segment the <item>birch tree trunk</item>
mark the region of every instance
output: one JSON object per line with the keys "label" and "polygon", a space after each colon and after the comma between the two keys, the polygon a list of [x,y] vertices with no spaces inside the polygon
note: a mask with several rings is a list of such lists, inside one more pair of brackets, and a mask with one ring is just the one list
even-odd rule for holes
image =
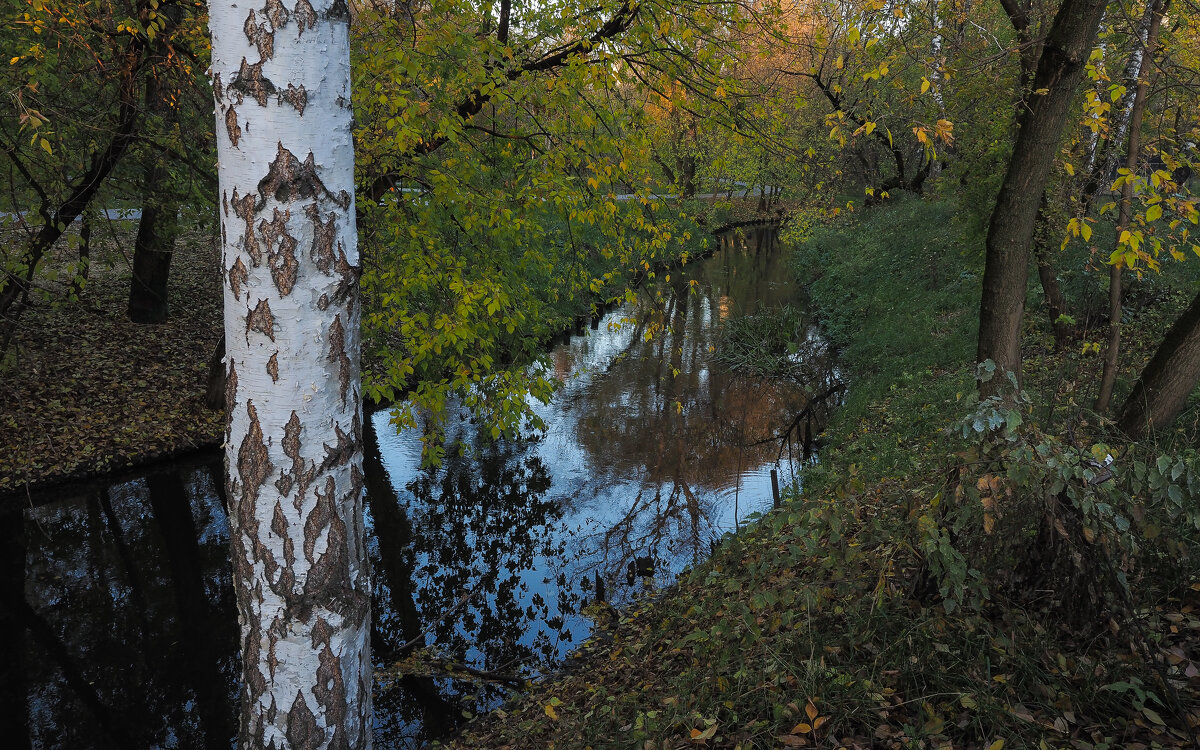
{"label": "birch tree trunk", "polygon": [[224,278],[227,415],[226,453],[234,578],[242,636],[243,684],[239,745],[244,748],[361,748],[369,746],[371,673],[369,650],[370,592],[362,515],[358,270],[353,195],[348,6],[341,0],[250,0],[210,0]]}

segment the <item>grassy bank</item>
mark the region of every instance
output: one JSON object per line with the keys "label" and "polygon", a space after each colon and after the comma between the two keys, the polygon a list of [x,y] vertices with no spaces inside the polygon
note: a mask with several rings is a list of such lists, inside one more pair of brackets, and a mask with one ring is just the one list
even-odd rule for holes
{"label": "grassy bank", "polygon": [[[821,465],[805,472],[805,492],[722,546],[661,600],[623,614],[583,651],[579,667],[471,726],[454,747],[630,747],[1133,748],[1193,746],[1200,732],[1200,574],[1197,567],[1200,476],[1194,451],[1111,444],[1098,419],[1078,407],[1095,373],[1086,357],[1049,353],[1033,310],[1028,335],[1028,391],[977,404],[971,368],[982,254],[980,240],[956,229],[950,206],[911,201],[870,211],[849,224],[821,229],[797,252],[797,264],[852,383],[846,405],[826,431]],[[1113,453],[1114,478],[1098,463]]]}

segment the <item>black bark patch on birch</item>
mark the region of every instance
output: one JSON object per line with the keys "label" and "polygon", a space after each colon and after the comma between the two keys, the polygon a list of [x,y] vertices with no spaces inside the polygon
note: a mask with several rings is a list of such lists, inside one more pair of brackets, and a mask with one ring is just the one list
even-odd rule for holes
{"label": "black bark patch on birch", "polygon": [[334,0],[326,13],[326,18],[333,20],[350,20],[350,15],[349,9],[345,0]]}
{"label": "black bark patch on birch", "polygon": [[248,313],[246,325],[246,339],[249,343],[249,332],[253,330],[267,335],[271,341],[275,341],[274,332],[274,319],[268,301],[261,298],[254,309]]}
{"label": "black bark patch on birch", "polygon": [[304,701],[303,694],[299,690],[287,716],[285,733],[291,750],[317,750],[322,744],[325,738],[325,733],[321,728],[312,712]]}
{"label": "black bark patch on birch", "polygon": [[272,681],[274,681],[276,671],[279,663],[277,655],[277,645],[286,627],[278,615],[273,620],[270,628],[267,629],[267,635],[268,645],[266,662],[268,666],[270,676]]}
{"label": "black bark patch on birch", "polygon": [[336,232],[335,220],[336,216],[331,214],[326,222],[321,222],[319,209],[316,202],[305,207],[305,213],[312,223],[313,227],[313,241],[310,256],[320,272],[324,274],[329,274],[335,261],[334,248],[334,243]]}
{"label": "black bark patch on birch", "polygon": [[310,151],[303,163],[279,141],[275,160],[270,164],[267,175],[260,181],[257,188],[260,196],[259,207],[263,205],[268,195],[273,195],[279,203],[288,203],[294,200],[311,198],[319,196],[328,197],[344,209],[349,208],[350,198],[343,190],[335,197],[324,185],[317,174],[314,156]]}
{"label": "black bark patch on birch", "polygon": [[263,75],[262,69],[263,65],[262,61],[252,64],[248,63],[243,57],[239,71],[229,85],[229,89],[252,97],[261,106],[265,106],[269,96],[277,92],[277,87]]}
{"label": "black bark patch on birch", "polygon": [[[300,436],[302,427],[297,414],[294,409],[284,429],[284,437],[281,444],[284,453],[292,462],[288,484],[289,490],[293,482],[297,485],[297,493],[294,499],[294,506],[298,511],[302,506],[307,489],[311,484],[316,472],[311,466],[306,470],[304,461],[300,454],[301,446]],[[282,494],[287,495],[287,491],[281,489]]]}
{"label": "black bark patch on birch", "polygon": [[274,32],[264,24],[258,24],[255,11],[251,8],[243,27],[244,33],[248,40],[256,46],[261,61],[271,59],[273,55]]}
{"label": "black bark patch on birch", "polygon": [[244,221],[245,225],[243,240],[243,248],[249,256],[253,267],[259,267],[262,262],[262,254],[255,235],[253,222],[256,208],[254,196],[249,194],[239,198],[236,188],[231,201],[236,216]]}
{"label": "black bark patch on birch", "polygon": [[250,544],[243,551],[253,553],[253,558],[262,561],[269,580],[271,581],[278,566],[270,552],[259,539],[256,506],[261,486],[273,472],[274,468],[270,461],[257,413],[252,403],[248,401],[247,408],[250,424],[239,448],[237,464],[237,471],[241,484],[241,497],[237,504],[236,514],[239,531]]}
{"label": "black bark patch on birch", "polygon": [[323,293],[318,300],[317,305],[319,310],[323,312],[329,307],[330,301],[328,295]]}
{"label": "black bark patch on birch", "polygon": [[243,505],[253,506],[257,499],[259,489],[273,470],[255,407],[248,400],[247,405],[247,413],[250,421],[249,428],[239,448],[237,467],[239,476],[243,485],[241,501]]}
{"label": "black bark patch on birch", "polygon": [[312,6],[307,0],[298,0],[294,8],[294,12],[299,28],[299,36],[301,36],[306,29],[311,29],[315,27],[317,19],[317,15]]}
{"label": "black bark patch on birch", "polygon": [[330,327],[329,336],[330,349],[327,360],[337,366],[342,405],[345,406],[351,383],[351,362],[346,350],[345,330],[342,323],[340,314],[337,314]]}
{"label": "black bark patch on birch", "polygon": [[[243,696],[243,722],[249,718],[248,714],[258,713],[254,710],[247,712],[246,707],[254,708],[258,703],[262,695],[266,692],[268,680],[260,668],[262,654],[261,649],[261,627],[256,619],[253,623],[248,622],[245,626],[245,636],[242,643],[243,677],[243,682],[245,689]],[[244,730],[251,729],[247,726],[243,726]]]}
{"label": "black bark patch on birch", "polygon": [[308,576],[304,586],[305,599],[316,604],[322,605],[342,615],[355,605],[356,596],[350,585],[350,567],[347,552],[346,524],[334,509],[334,478],[330,477],[325,483],[325,493],[317,491],[318,503],[305,522],[305,552],[310,551],[310,545],[315,545],[321,529],[327,526],[329,530],[324,551],[308,571]]}
{"label": "black bark patch on birch", "polygon": [[285,26],[289,17],[288,12],[280,0],[267,0],[264,10],[267,17],[275,30],[279,30]]}
{"label": "black bark patch on birch", "polygon": [[247,39],[251,44],[255,43],[258,35],[259,28],[257,22],[255,11],[251,8],[243,26],[243,32]]}
{"label": "black bark patch on birch", "polygon": [[258,229],[266,245],[267,259],[273,280],[282,298],[288,296],[296,281],[299,266],[295,252],[298,243],[287,231],[287,222],[290,217],[290,212],[275,208],[271,223],[261,219]]}
{"label": "black bark patch on birch", "polygon": [[217,103],[223,103],[224,97],[224,89],[220,73],[214,73],[212,87],[213,85],[214,97]]}
{"label": "black bark patch on birch", "polygon": [[326,724],[334,728],[335,733],[334,742],[330,747],[345,746],[345,738],[338,744],[338,736],[346,718],[347,708],[346,690],[340,660],[331,647],[333,630],[323,618],[319,618],[314,628],[312,645],[314,649],[320,647],[318,654],[319,664],[316,674],[316,682],[313,686],[312,691],[317,703],[325,709]]}
{"label": "black bark patch on birch", "polygon": [[323,444],[326,454],[318,470],[320,474],[330,469],[337,466],[343,466],[350,462],[354,455],[357,448],[357,444],[351,435],[343,431],[336,423],[334,427],[337,440],[336,446],[331,446],[327,444]]}
{"label": "black bark patch on birch", "polygon": [[348,302],[352,303],[354,299],[353,292],[357,286],[360,275],[360,268],[350,265],[343,246],[339,241],[338,246],[338,254],[335,265],[335,270],[339,277],[338,285],[334,293],[334,300],[340,303]]}
{"label": "black bark patch on birch", "polygon": [[[232,414],[237,402],[237,373],[233,361],[230,361],[225,386],[225,414]],[[231,496],[237,493],[230,493]]]}
{"label": "black bark patch on birch", "polygon": [[287,567],[285,574],[294,572],[291,569],[295,562],[294,548],[294,544],[288,531],[288,526],[285,514],[280,503],[277,500],[272,523],[272,531],[283,540],[283,548],[284,560]]}
{"label": "black bark patch on birch", "polygon": [[238,123],[236,111],[233,106],[229,106],[226,110],[224,120],[228,136],[234,148],[237,148],[242,131]]}
{"label": "black bark patch on birch", "polygon": [[296,87],[290,82],[287,89],[282,95],[283,100],[297,110],[298,114],[302,116],[307,104],[307,92],[303,85]]}
{"label": "black bark patch on birch", "polygon": [[273,383],[277,383],[279,378],[278,351],[276,351],[270,358],[266,366],[266,371],[271,378]]}
{"label": "black bark patch on birch", "polygon": [[326,477],[326,490],[323,494],[320,488],[316,489],[317,502],[305,521],[304,538],[304,547],[305,559],[310,563],[315,562],[314,553],[316,543],[322,529],[329,525],[336,516],[335,509],[333,504],[335,493],[335,483],[333,477]]}
{"label": "black bark patch on birch", "polygon": [[243,285],[248,283],[248,271],[241,258],[239,257],[228,271],[228,280],[232,291],[236,300],[240,301],[240,296]]}

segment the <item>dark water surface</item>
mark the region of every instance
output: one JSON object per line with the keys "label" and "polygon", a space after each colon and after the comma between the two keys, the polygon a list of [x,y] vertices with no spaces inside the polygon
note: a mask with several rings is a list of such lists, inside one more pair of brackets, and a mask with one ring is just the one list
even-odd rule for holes
{"label": "dark water surface", "polygon": [[[781,430],[806,401],[801,386],[731,374],[713,360],[719,325],[725,319],[797,301],[772,231],[726,236],[713,258],[695,263],[602,320],[596,329],[554,347],[548,365],[565,384],[551,405],[538,408],[549,429],[532,440],[487,444],[468,419],[452,420],[451,439],[458,444],[438,470],[421,469],[419,434],[392,430],[386,412],[373,415],[366,433],[367,509],[375,592],[373,650],[379,670],[375,693],[377,748],[416,747],[454,730],[469,712],[497,705],[506,695],[505,679],[544,673],[589,635],[590,621],[580,612],[598,572],[617,604],[671,581],[677,572],[707,555],[712,541],[771,504],[770,477],[780,444],[760,441]],[[220,456],[211,454],[147,473],[0,503],[0,644],[0,712],[11,748],[230,748],[235,733],[238,682],[236,609],[231,585]],[[627,567],[637,556],[654,560],[654,579],[627,582]],[[450,677],[446,665],[466,666],[476,674]],[[784,482],[792,477],[787,460],[778,466]],[[415,654],[435,669],[413,668]],[[404,672],[389,667],[409,658]]]}

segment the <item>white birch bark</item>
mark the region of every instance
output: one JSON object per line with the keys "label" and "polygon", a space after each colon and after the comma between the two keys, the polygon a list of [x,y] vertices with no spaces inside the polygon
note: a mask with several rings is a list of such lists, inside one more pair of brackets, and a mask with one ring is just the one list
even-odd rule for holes
{"label": "white birch bark", "polygon": [[1132,41],[1133,46],[1122,77],[1126,90],[1113,111],[1110,141],[1115,146],[1110,150],[1104,166],[1103,179],[1108,180],[1124,155],[1117,150],[1118,145],[1126,142],[1138,81],[1142,71],[1148,36],[1152,21],[1156,14],[1161,13],[1159,8],[1163,0],[1150,0],[1147,4]]}
{"label": "white birch bark", "polygon": [[361,748],[370,746],[370,593],[362,516],[358,271],[353,195],[348,8],[345,0],[210,0],[224,276],[228,423],[226,449],[234,578],[242,634],[243,686],[239,746],[259,748]]}

